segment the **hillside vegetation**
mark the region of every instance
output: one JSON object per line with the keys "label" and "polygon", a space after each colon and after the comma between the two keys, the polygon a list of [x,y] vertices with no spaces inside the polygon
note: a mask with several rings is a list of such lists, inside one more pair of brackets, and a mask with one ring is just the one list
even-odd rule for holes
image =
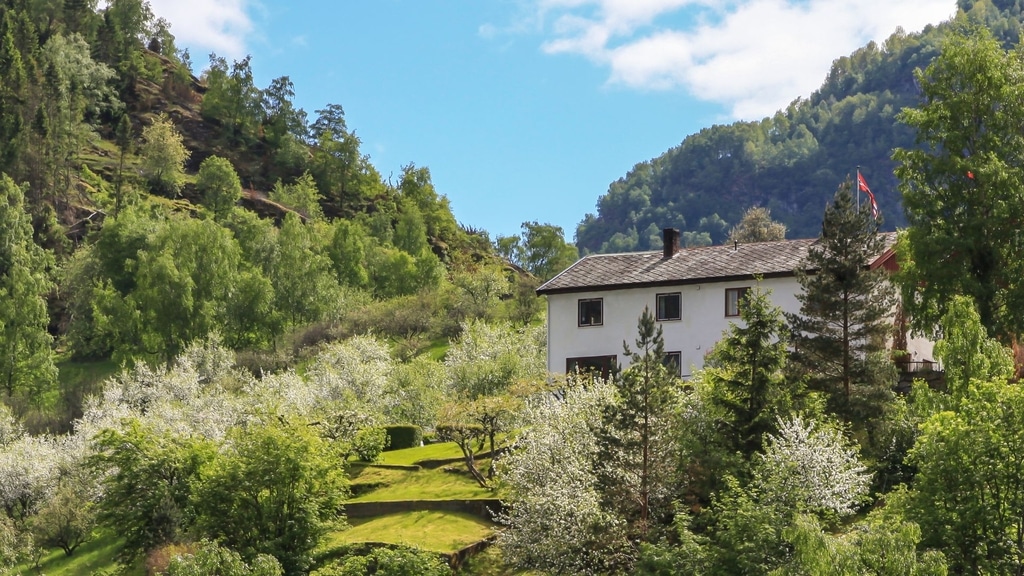
{"label": "hillside vegetation", "polygon": [[[204,574],[212,562],[267,574],[297,574],[346,562],[413,562],[425,571],[449,569],[431,552],[347,549],[321,559],[318,545],[346,529],[343,504],[349,497],[348,460],[374,460],[389,445],[389,425],[431,431],[441,419],[471,457],[480,434],[475,420],[485,413],[491,438],[505,428],[520,396],[509,395],[507,405],[474,403],[506,394],[514,385],[544,381],[535,272],[568,246],[556,228],[532,222],[549,244],[511,238],[513,262],[497,254],[486,232],[456,223],[447,198],[434,188],[428,168],[409,164],[395,180],[383,178],[365,155],[339,104],[327,104],[311,117],[293,105],[294,89],[287,76],[257,88],[248,58],[231,63],[215,55],[197,76],[187,51],[177,50],[168,23],[153,16],[145,0],[19,0],[0,4],[0,502],[0,568],[37,572],[114,571],[113,559],[129,573],[173,573],[176,556]],[[435,499],[475,494],[441,472],[412,477],[389,493],[409,494],[420,488]],[[491,533],[489,519],[452,522],[470,531],[469,542]],[[486,494],[489,480],[470,465],[462,479]]]}
{"label": "hillside vegetation", "polygon": [[[939,53],[916,79],[924,99],[895,117],[913,129],[913,145],[895,151],[909,228],[897,240],[898,271],[865,267],[882,249],[879,219],[842,183],[828,202],[806,262],[815,274],[797,273],[799,310],[786,315],[754,284],[737,303],[739,318],[706,353],[705,367],[683,382],[654,313],[645,307],[623,352],[631,365],[610,375],[548,373],[542,313],[534,287],[575,257],[558,228],[525,222],[520,236],[496,238],[457,223],[426,168],[409,165],[395,184],[382,179],[360,149],[339,105],[326,105],[312,122],[294,105],[287,77],[256,89],[248,59],[231,63],[214,56],[198,78],[167,28],[141,0],[17,0],[0,4],[0,569],[14,573],[275,576],[445,575],[483,546],[495,546],[459,569],[477,574],[923,575],[1024,573],[1024,390],[1012,350],[1024,332],[1024,257],[1019,237],[1024,176],[1024,48],[1005,49],[1015,7],[965,3],[958,23],[868,48],[838,63],[831,85],[767,123],[711,128],[675,151],[693,166],[635,171],[680,182],[701,178],[738,204],[753,157],[805,168],[830,133],[840,142],[843,114],[882,133],[902,130],[841,104],[864,98],[893,113],[915,86],[885,91],[872,72],[887,61],[908,69],[937,46]],[[945,375],[897,390],[909,326],[934,337]],[[734,237],[754,241],[782,234],[767,210],[749,211]],[[795,137],[772,139],[789,116],[812,121],[820,107],[820,127],[786,127]],[[822,188],[841,168],[822,161]],[[688,229],[688,242],[707,241],[712,232]],[[657,199],[647,212],[671,209],[671,199]],[[708,216],[703,226],[727,227],[725,220]]]}
{"label": "hillside vegetation", "polygon": [[959,0],[954,20],[910,34],[898,29],[881,45],[872,42],[848,56],[837,58],[820,88],[808,97],[796,98],[787,108],[759,121],[744,121],[702,129],[655,159],[640,162],[598,198],[596,212],[585,216],[576,231],[576,244],[581,253],[661,249],[660,229],[671,226],[680,228],[688,245],[721,244],[749,207],[768,207],[773,218],[788,226],[787,238],[814,238],[820,231],[820,212],[840,182],[853,177],[858,165],[873,190],[885,221],[885,230],[906,225],[894,170],[893,149],[914,146],[914,131],[895,118],[903,108],[920,103],[921,95],[913,71],[924,68],[937,56],[941,42],[951,28],[969,21],[990,28],[1006,48],[1016,45],[1020,37],[1022,4],[1015,0]]}

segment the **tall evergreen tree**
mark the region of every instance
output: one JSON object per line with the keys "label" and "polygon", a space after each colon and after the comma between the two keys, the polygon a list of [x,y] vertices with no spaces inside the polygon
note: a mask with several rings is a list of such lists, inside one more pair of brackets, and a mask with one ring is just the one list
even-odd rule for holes
{"label": "tall evergreen tree", "polygon": [[616,402],[605,409],[603,421],[605,425],[599,437],[601,459],[598,474],[602,494],[609,509],[614,510],[629,523],[633,537],[647,541],[651,527],[667,514],[671,496],[671,478],[676,468],[673,464],[671,436],[669,426],[675,380],[665,366],[665,351],[661,325],[656,324],[653,313],[646,307],[638,321],[638,334],[633,351],[624,341],[624,354],[631,359],[631,365],[615,380]]}
{"label": "tall evergreen tree", "polygon": [[124,112],[121,116],[116,128],[115,135],[115,139],[119,152],[118,166],[115,184],[115,206],[114,213],[115,219],[120,212],[123,205],[123,172],[125,156],[132,148],[133,133],[132,124],[128,114]]}
{"label": "tall evergreen tree", "polygon": [[52,338],[47,331],[48,319],[45,295],[51,288],[51,282],[47,276],[48,270],[53,264],[53,256],[33,242],[31,220],[25,209],[23,190],[5,175],[0,175],[0,385],[9,397],[19,390],[27,389],[31,392],[54,381],[57,373],[51,347]]}
{"label": "tall evergreen tree", "polygon": [[714,347],[706,361],[705,375],[714,387],[713,402],[724,414],[720,432],[729,451],[749,456],[761,449],[764,434],[777,432],[778,419],[790,413],[804,391],[795,381],[787,382],[785,375],[787,342],[784,322],[780,308],[772,306],[767,294],[758,287],[747,293],[741,302],[740,311],[741,323],[733,324]]}
{"label": "tall evergreen tree", "polygon": [[888,319],[895,304],[895,289],[889,282],[884,269],[869,269],[869,263],[884,250],[884,238],[878,234],[880,222],[871,216],[868,204],[858,211],[851,192],[852,183],[848,180],[839,187],[831,204],[826,207],[820,239],[810,248],[804,269],[796,273],[802,289],[797,297],[801,304],[800,313],[786,315],[793,332],[793,366],[798,374],[808,379],[808,385],[827,394],[831,409],[851,421],[877,416],[880,404],[888,397],[894,366],[884,360],[885,340],[891,326]]}

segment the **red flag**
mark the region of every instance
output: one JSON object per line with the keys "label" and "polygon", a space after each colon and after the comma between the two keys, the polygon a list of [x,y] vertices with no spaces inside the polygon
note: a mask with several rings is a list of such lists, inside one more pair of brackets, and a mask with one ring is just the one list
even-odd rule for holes
{"label": "red flag", "polygon": [[857,174],[859,190],[865,192],[868,196],[871,202],[872,218],[878,218],[879,212],[875,198],[862,175],[858,172]]}

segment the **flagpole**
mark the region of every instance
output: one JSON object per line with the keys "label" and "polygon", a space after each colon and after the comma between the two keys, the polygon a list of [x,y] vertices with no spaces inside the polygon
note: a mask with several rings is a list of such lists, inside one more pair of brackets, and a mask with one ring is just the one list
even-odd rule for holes
{"label": "flagpole", "polygon": [[856,175],[855,186],[857,190],[857,196],[856,194],[857,204],[857,212],[860,213],[860,184],[859,186],[861,176],[860,175],[860,168],[858,164],[856,167]]}

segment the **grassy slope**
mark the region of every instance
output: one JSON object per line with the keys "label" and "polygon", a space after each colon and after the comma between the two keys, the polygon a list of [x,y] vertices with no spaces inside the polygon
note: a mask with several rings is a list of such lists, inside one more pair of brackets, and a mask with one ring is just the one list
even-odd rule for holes
{"label": "grassy slope", "polygon": [[[437,511],[418,511],[371,518],[350,520],[351,528],[330,533],[322,544],[327,548],[358,542],[383,542],[410,545],[437,552],[451,553],[493,534],[495,524],[472,515]],[[389,500],[494,498],[494,492],[479,487],[459,464],[452,465],[453,472],[440,469],[409,470],[381,468],[354,463],[350,470],[353,484],[379,484],[376,488],[351,501],[358,502]],[[95,539],[85,544],[69,559],[60,550],[53,550],[41,559],[39,572],[27,564],[19,565],[11,574],[28,576],[41,573],[50,576],[75,576],[83,574],[113,573],[118,568],[114,559],[120,541],[110,532],[100,532]],[[383,453],[385,464],[410,465],[421,460],[457,457],[462,454],[454,443],[439,443],[422,447]],[[107,373],[111,366],[81,367],[83,372]],[[501,562],[495,555],[490,562],[478,562],[477,566]],[[126,576],[140,576],[142,568]],[[483,460],[480,465],[485,469],[489,461]],[[490,575],[504,572],[485,572]]]}
{"label": "grassy slope", "polygon": [[451,472],[440,469],[415,471],[381,468],[362,465],[353,465],[350,474],[354,489],[358,489],[358,484],[379,484],[379,487],[351,499],[352,502],[388,501],[390,500],[457,499],[494,498],[492,491],[482,488],[467,474],[460,470]]}
{"label": "grassy slope", "polygon": [[382,542],[409,545],[432,551],[450,553],[483,539],[493,534],[493,524],[473,515],[458,513],[431,511],[415,511],[388,515],[372,518],[351,520],[351,528],[330,534],[326,543],[327,547],[360,542]]}
{"label": "grassy slope", "polygon": [[380,464],[413,465],[419,461],[462,457],[462,453],[457,444],[451,442],[430,444],[424,446],[392,451],[382,452],[377,462]]}
{"label": "grassy slope", "polygon": [[[77,576],[89,574],[114,573],[118,567],[114,558],[120,545],[120,539],[115,535],[106,531],[99,531],[94,539],[84,544],[77,549],[72,556],[68,557],[59,549],[54,549],[41,558],[39,572],[31,564],[19,564],[9,573],[15,575],[34,576],[40,574],[44,574],[48,576]],[[141,567],[125,572],[125,576],[141,576],[145,573]]]}

